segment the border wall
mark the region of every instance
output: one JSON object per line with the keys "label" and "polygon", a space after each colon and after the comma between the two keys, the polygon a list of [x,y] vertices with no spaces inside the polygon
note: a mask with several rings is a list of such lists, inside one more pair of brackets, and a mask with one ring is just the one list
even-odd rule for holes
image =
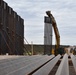
{"label": "border wall", "polygon": [[7,53],[9,54],[16,55],[22,55],[24,50],[23,49],[24,41],[23,43],[24,39],[23,40],[24,36],[24,20],[13,10],[10,6],[9,7],[7,3],[2,0],[0,0],[0,54],[4,54],[3,55]]}

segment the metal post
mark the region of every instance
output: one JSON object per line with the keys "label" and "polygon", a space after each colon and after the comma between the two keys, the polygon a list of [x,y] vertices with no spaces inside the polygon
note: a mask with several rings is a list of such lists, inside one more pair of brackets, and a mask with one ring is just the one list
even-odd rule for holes
{"label": "metal post", "polygon": [[33,56],[33,41],[31,41],[31,50]]}

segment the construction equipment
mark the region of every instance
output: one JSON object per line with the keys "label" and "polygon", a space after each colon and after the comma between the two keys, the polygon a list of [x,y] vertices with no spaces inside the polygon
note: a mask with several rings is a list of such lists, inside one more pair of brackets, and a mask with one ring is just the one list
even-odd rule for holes
{"label": "construction equipment", "polygon": [[55,19],[51,13],[51,11],[46,11],[46,13],[51,20],[52,22],[52,24],[54,31],[56,39],[56,43],[55,47],[56,45],[55,50],[55,55],[57,55],[57,51],[60,45],[60,37],[59,33]]}

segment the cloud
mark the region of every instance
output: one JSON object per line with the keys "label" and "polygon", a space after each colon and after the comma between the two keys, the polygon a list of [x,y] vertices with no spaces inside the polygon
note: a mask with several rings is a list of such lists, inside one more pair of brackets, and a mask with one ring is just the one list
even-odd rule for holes
{"label": "cloud", "polygon": [[[65,44],[74,45],[76,44],[75,40],[76,36],[76,32],[75,34],[76,30],[76,0],[46,0],[48,1],[44,0],[12,0],[14,1],[8,0],[3,0],[5,1],[9,4],[8,5],[12,7],[25,21],[25,25],[24,23],[25,29],[25,36],[26,38],[29,42],[32,41],[37,44],[43,44],[44,42],[43,43],[44,39],[44,16],[46,15],[45,12],[45,11],[50,10],[51,10],[53,15],[54,15],[55,18],[57,23],[57,27],[58,27],[61,39],[61,44]],[[52,38],[54,38],[53,41],[53,45],[55,42],[55,37]]]}

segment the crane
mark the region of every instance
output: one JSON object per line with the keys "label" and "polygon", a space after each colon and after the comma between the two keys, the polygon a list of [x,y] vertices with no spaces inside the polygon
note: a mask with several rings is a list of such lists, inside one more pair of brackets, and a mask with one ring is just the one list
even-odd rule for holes
{"label": "crane", "polygon": [[52,24],[54,31],[56,40],[55,51],[55,55],[57,55],[57,51],[60,45],[60,36],[57,25],[55,19],[51,13],[51,11],[46,11],[46,13],[51,20],[52,20]]}

